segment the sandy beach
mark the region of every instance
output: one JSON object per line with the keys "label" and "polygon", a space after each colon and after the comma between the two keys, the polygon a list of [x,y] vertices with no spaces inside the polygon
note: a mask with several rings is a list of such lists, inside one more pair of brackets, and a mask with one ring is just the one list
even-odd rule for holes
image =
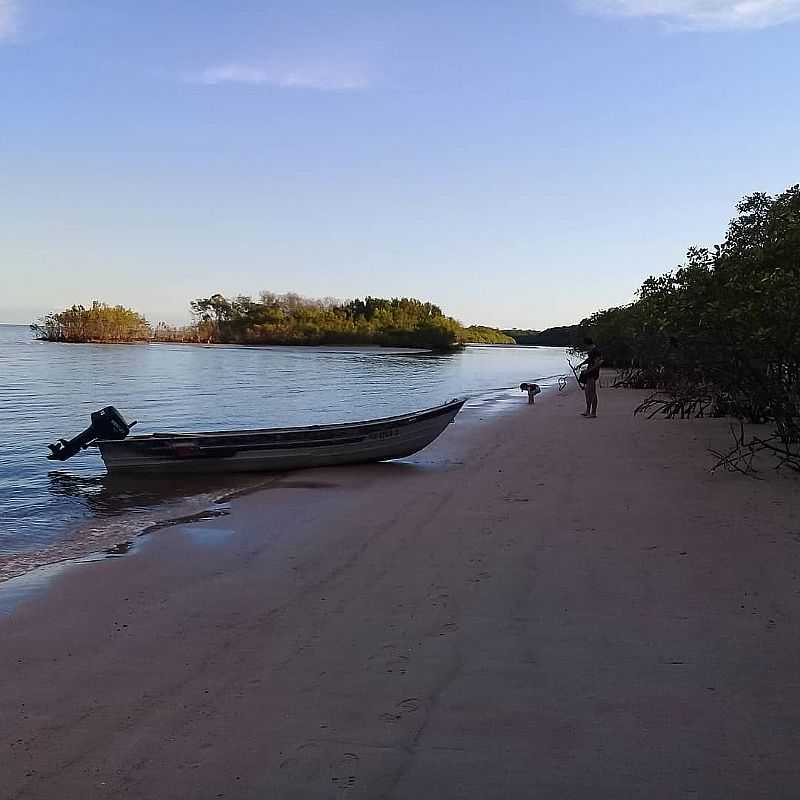
{"label": "sandy beach", "polygon": [[631,416],[641,393],[604,389],[597,421],[582,419],[581,397],[573,391],[493,416],[472,409],[417,462],[307,471],[276,479],[269,489],[235,499],[226,515],[149,535],[128,556],[73,567],[0,620],[0,798],[74,798],[535,798],[539,800],[797,798],[800,787],[800,520],[796,477],[767,472],[761,482],[730,473],[709,474],[708,446],[728,442],[726,420],[652,421]]}

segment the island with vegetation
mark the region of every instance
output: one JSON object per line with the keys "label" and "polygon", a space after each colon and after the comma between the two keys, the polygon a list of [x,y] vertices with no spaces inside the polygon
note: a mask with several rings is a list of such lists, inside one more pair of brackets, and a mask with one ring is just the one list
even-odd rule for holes
{"label": "island with vegetation", "polygon": [[137,312],[119,305],[111,306],[96,301],[88,308],[81,305],[75,305],[63,311],[46,315],[41,321],[30,326],[35,336],[41,340],[63,342],[129,342],[146,341],[152,338],[154,332],[145,318]]}
{"label": "island with vegetation", "polygon": [[466,327],[464,341],[468,344],[514,345],[517,344],[516,340],[503,331],[490,327],[478,325]]}
{"label": "island with vegetation", "polygon": [[333,299],[309,299],[294,293],[280,294],[265,291],[256,299],[243,295],[229,298],[219,294],[193,300],[190,305],[194,322],[186,327],[173,327],[160,323],[153,326],[138,312],[122,306],[112,306],[96,301],[89,307],[76,305],[61,312],[49,314],[31,327],[38,338],[48,341],[67,342],[133,342],[156,341],[227,343],[250,345],[373,345],[433,349],[450,349],[468,343],[495,344],[515,344],[514,339],[493,328],[482,326],[466,327],[451,317],[445,315],[439,306],[411,298],[378,298],[370,297],[343,302]]}

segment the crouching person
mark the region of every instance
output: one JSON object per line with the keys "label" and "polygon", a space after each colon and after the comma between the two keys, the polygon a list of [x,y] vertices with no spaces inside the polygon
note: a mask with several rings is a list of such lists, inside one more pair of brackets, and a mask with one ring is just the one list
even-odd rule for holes
{"label": "crouching person", "polygon": [[528,404],[535,404],[535,396],[541,393],[541,388],[535,383],[522,383],[520,386],[520,390],[528,393]]}

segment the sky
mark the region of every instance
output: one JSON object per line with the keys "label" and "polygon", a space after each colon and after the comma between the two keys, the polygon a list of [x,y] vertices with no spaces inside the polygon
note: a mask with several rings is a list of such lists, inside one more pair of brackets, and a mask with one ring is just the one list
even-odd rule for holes
{"label": "sky", "polygon": [[41,314],[94,299],[134,307],[153,320],[186,321],[189,299],[211,295],[295,291],[312,297],[411,296],[435,302],[462,322],[531,329],[571,323],[601,308],[630,302],[643,279],[676,267],[690,245],[719,242],[741,196],[755,191],[778,192],[800,180],[800,0],[423,0],[293,0],[289,3],[248,0],[0,0],[0,321],[27,323]]}

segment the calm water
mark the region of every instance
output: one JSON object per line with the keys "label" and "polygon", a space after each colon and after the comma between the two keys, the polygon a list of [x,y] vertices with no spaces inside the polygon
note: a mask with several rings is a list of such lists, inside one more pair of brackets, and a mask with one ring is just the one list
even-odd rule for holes
{"label": "calm water", "polygon": [[[26,327],[0,326],[0,556],[45,548],[76,531],[75,527],[149,509],[167,500],[212,488],[196,481],[183,485],[156,481],[114,482],[106,476],[99,454],[93,448],[64,463],[47,461],[47,443],[61,437],[68,438],[87,427],[91,412],[106,405],[116,405],[128,420],[140,420],[135,432],[304,425],[371,418],[425,408],[457,396],[486,394],[531,379],[564,372],[564,350],[552,348],[467,348],[464,352],[444,355],[415,354],[382,350],[210,347],[183,345],[73,345],[35,342]],[[216,489],[225,482],[215,479]]]}

